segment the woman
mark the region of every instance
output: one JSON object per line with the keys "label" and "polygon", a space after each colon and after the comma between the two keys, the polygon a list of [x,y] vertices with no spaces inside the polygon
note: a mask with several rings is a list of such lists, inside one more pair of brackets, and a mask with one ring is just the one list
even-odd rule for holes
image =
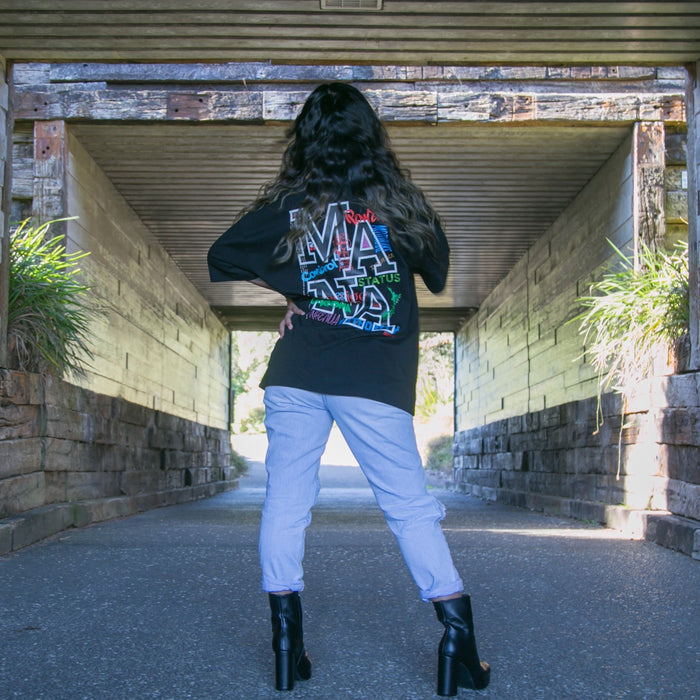
{"label": "woman", "polygon": [[307,99],[292,129],[280,172],[246,213],[210,248],[208,261],[212,281],[246,280],[278,291],[288,299],[288,309],[261,385],[265,390],[268,484],[262,513],[259,546],[263,589],[268,592],[272,615],[277,690],[292,690],[295,679],[309,679],[312,670],[304,648],[299,593],[303,588],[304,535],[319,490],[318,469],[332,425],[335,420],[370,484],[424,600],[433,602],[445,630],[439,649],[438,694],[456,695],[458,685],[483,689],[489,682],[490,667],[478,659],[469,602],[440,527],[445,508],[428,492],[412,424],[418,359],[418,312],[413,275],[417,272],[434,294],[444,289],[450,252],[436,213],[399,165],[380,121],[362,94],[350,85],[335,83],[319,86]]}

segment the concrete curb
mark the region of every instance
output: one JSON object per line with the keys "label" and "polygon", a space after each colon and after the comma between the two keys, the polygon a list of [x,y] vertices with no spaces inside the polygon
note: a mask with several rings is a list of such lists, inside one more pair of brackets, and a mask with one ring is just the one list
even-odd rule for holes
{"label": "concrete curb", "polygon": [[690,556],[694,559],[700,560],[700,522],[678,516],[666,511],[650,511],[629,509],[623,506],[607,506],[605,524],[609,527],[620,531],[632,539],[643,539],[680,552]]}
{"label": "concrete curb", "polygon": [[470,488],[464,484],[448,481],[444,484],[445,488],[474,496],[484,500],[546,513],[551,515],[598,523],[619,531],[631,539],[645,540],[682,553],[700,561],[700,522],[673,514],[668,511],[656,511],[632,509],[622,506],[607,505],[600,502],[591,502],[533,493],[492,488],[473,485]]}
{"label": "concrete curb", "polygon": [[204,499],[239,487],[238,478],[147,494],[81,501],[70,503],[60,503],[39,507],[0,521],[0,556],[30,545],[73,527],[84,527],[94,523],[128,516],[156,508]]}

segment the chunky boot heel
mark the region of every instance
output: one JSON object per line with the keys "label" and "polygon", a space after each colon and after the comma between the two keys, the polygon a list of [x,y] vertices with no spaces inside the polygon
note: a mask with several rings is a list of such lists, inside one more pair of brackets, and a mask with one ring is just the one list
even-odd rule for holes
{"label": "chunky boot heel", "polygon": [[303,645],[302,612],[300,599],[297,591],[287,595],[279,595],[269,594],[273,635],[272,645],[275,656],[275,686],[277,690],[288,691],[293,690],[295,680],[308,680],[311,676],[311,664]]}
{"label": "chunky boot heel", "polygon": [[287,690],[293,690],[295,677],[295,665],[292,653],[289,651],[276,651],[275,656],[276,684],[276,690],[284,691]]}
{"label": "chunky boot heel", "polygon": [[470,600],[469,596],[463,595],[462,597],[433,603],[439,620],[446,628],[439,647],[438,670],[438,696],[456,696],[458,686],[479,690],[487,687],[490,680],[490,666],[485,662],[480,661],[476,645]]}
{"label": "chunky boot heel", "polygon": [[445,656],[439,656],[438,665],[438,681],[437,694],[440,696],[454,696],[457,694],[458,682],[458,669],[459,663],[453,658]]}

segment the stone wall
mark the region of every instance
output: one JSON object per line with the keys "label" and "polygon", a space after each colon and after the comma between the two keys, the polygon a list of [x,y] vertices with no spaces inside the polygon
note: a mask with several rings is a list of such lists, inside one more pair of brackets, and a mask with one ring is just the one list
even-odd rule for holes
{"label": "stone wall", "polygon": [[80,382],[84,387],[109,396],[119,396],[131,402],[196,422],[221,428],[227,427],[229,391],[229,334],[210,308],[207,302],[184,275],[78,141],[69,134],[67,173],[67,214],[79,217],[67,225],[67,250],[87,250],[91,254],[80,263],[88,282],[92,285],[94,298],[102,312],[94,321],[94,359],[88,368],[86,380]]}
{"label": "stone wall", "polygon": [[506,418],[523,415],[571,401],[594,396],[597,390],[596,374],[585,359],[583,343],[576,324],[570,322],[576,311],[575,299],[586,293],[594,276],[612,255],[607,237],[620,249],[631,249],[633,238],[632,194],[633,190],[631,136],[620,147],[552,226],[532,247],[483,303],[478,312],[456,335],[456,424],[459,431]]}
{"label": "stone wall", "polygon": [[218,493],[238,485],[231,464],[229,431],[229,333],[78,141],[59,122],[55,125],[55,160],[38,163],[32,148],[38,133],[19,125],[16,132],[13,201],[16,211],[50,212],[51,217],[78,216],[77,220],[56,226],[54,233],[64,233],[67,250],[89,252],[79,265],[98,313],[92,323],[94,359],[86,362],[86,377],[64,380],[0,369],[0,553],[21,547],[66,528]]}
{"label": "stone wall", "polygon": [[700,558],[700,418],[699,397],[700,373],[658,377],[641,383],[625,407],[624,428],[620,432],[622,403],[619,395],[605,395],[601,403],[602,424],[596,419],[597,399],[591,398],[567,403],[458,432],[455,436],[453,482],[457,489],[489,500],[607,524]]}
{"label": "stone wall", "polygon": [[[599,427],[596,420],[598,380],[586,357],[584,342],[573,319],[578,311],[576,301],[614,258],[606,238],[620,249],[631,252],[634,238],[633,149],[630,137],[495,290],[457,336],[456,419],[453,484],[457,489],[491,500],[606,523],[700,557],[700,417],[696,374],[661,376],[640,385],[625,407],[625,428],[621,429],[621,397],[605,395],[601,405],[605,421]],[[684,179],[685,134],[675,131],[666,135],[666,174],[665,185],[667,245],[687,234]]]}
{"label": "stone wall", "polygon": [[228,432],[115,397],[106,396],[53,378],[9,370],[0,370],[0,554],[22,547],[66,528],[213,495],[238,486],[231,464],[231,450]]}

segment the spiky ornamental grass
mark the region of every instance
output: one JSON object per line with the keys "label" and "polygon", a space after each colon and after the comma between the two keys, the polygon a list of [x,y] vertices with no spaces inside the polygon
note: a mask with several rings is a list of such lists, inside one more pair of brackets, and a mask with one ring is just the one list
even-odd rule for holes
{"label": "spiky ornamental grass", "polygon": [[638,266],[610,242],[619,259],[620,269],[605,274],[602,279],[591,286],[591,294],[577,300],[586,310],[575,319],[579,321],[587,356],[598,373],[600,391],[612,389],[621,393],[642,379],[652,375],[655,360],[662,353],[668,353],[689,331],[689,291],[687,242],[678,242],[671,253],[642,246]]}
{"label": "spiky ornamental grass", "polygon": [[94,311],[87,297],[88,287],[77,279],[80,272],[77,263],[89,253],[66,253],[62,236],[48,237],[47,233],[53,221],[33,227],[29,220],[25,220],[11,233],[10,256],[8,338],[15,351],[19,368],[23,370],[84,376],[84,360],[93,358],[89,343],[89,324]]}

